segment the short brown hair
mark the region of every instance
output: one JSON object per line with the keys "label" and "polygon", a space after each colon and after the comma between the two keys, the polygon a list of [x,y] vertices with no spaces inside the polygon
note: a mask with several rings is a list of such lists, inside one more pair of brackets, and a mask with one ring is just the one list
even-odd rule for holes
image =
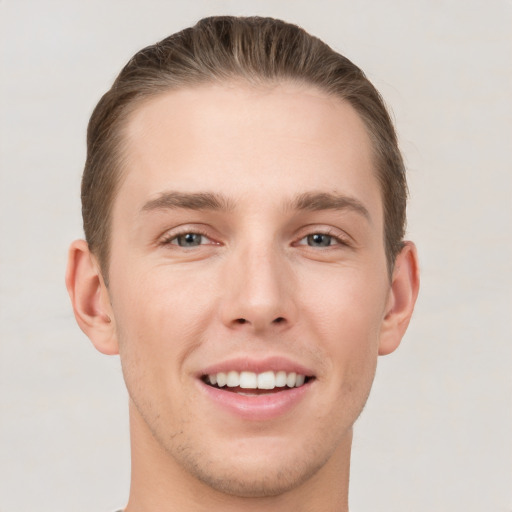
{"label": "short brown hair", "polygon": [[90,119],[87,136],[87,157],[82,180],[82,211],[85,236],[91,250],[98,257],[105,280],[108,274],[111,210],[122,175],[123,147],[123,128],[128,117],[142,101],[167,91],[206,83],[221,82],[241,78],[254,84],[281,81],[292,81],[311,85],[350,103],[364,121],[373,145],[376,170],[382,193],[384,213],[384,238],[388,268],[391,273],[396,256],[402,247],[405,228],[407,189],[404,166],[393,125],[380,94],[356,65],[321,41],[295,25],[271,18],[222,16],[202,19],[196,24],[138,52],[122,70],[109,91],[101,98]]}

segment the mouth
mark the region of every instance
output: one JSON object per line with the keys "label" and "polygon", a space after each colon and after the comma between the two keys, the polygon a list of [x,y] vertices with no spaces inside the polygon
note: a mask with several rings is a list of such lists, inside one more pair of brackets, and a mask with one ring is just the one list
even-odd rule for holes
{"label": "mouth", "polygon": [[295,388],[300,388],[312,381],[315,377],[295,372],[288,372],[283,370],[275,371],[269,370],[258,373],[249,371],[242,371],[230,370],[232,371],[221,372],[204,375],[200,379],[208,386],[244,396],[267,395],[291,390]]}
{"label": "mouth", "polygon": [[[233,417],[246,421],[258,423],[277,420],[281,417],[285,421],[306,415],[315,402],[317,391],[316,382],[317,378],[312,369],[288,358],[275,355],[261,359],[245,356],[234,357],[204,368],[196,376],[201,395],[206,399],[207,407],[214,406],[215,417]],[[218,412],[227,413],[228,416],[219,416]]]}

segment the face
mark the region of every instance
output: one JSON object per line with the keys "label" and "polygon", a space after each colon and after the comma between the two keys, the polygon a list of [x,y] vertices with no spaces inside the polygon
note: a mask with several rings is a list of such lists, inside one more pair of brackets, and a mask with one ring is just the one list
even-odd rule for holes
{"label": "face", "polygon": [[127,152],[125,174],[113,208],[109,295],[125,379],[131,399],[132,435],[140,440],[153,438],[160,456],[189,476],[227,493],[249,496],[275,494],[297,486],[319,472],[328,471],[350,444],[351,428],[365,402],[373,380],[383,320],[387,306],[389,287],[384,249],[382,202],[373,166],[370,141],[361,120],[350,105],[311,88],[288,84],[257,89],[235,83],[168,92],[139,106],[126,127]]}

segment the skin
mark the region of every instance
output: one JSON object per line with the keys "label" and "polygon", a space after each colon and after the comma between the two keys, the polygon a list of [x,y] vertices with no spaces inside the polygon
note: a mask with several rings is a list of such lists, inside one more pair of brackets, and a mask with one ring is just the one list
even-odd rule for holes
{"label": "skin", "polygon": [[[139,106],[126,127],[127,151],[125,173],[114,204],[108,290],[104,283],[98,264],[83,240],[72,243],[66,280],[78,323],[102,353],[119,353],[129,394],[132,448],[132,483],[127,512],[158,510],[251,510],[346,511],[352,427],[367,400],[379,355],[391,352],[398,346],[408,324],[418,291],[418,273],[415,246],[408,241],[396,261],[391,281],[388,276],[384,249],[382,200],[374,169],[370,140],[360,118],[349,104],[309,87],[289,84],[261,87],[230,83],[167,92]],[[258,360],[275,355],[306,367],[314,378],[301,399],[288,411],[268,419],[246,419],[221,408],[204,393],[198,376],[206,367],[234,358]],[[215,209],[197,203],[198,192],[216,200]],[[182,246],[187,233],[198,233],[190,247]],[[313,209],[312,196],[323,204]]]}

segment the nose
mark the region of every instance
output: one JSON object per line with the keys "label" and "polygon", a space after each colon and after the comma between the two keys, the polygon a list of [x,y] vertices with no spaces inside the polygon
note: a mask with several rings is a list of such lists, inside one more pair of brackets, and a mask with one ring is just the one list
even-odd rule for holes
{"label": "nose", "polygon": [[288,328],[296,321],[296,306],[293,293],[294,281],[291,268],[284,255],[271,248],[257,250],[250,248],[233,255],[226,263],[222,295],[221,316],[224,324],[231,329],[243,329],[260,334],[266,331],[281,331]]}

